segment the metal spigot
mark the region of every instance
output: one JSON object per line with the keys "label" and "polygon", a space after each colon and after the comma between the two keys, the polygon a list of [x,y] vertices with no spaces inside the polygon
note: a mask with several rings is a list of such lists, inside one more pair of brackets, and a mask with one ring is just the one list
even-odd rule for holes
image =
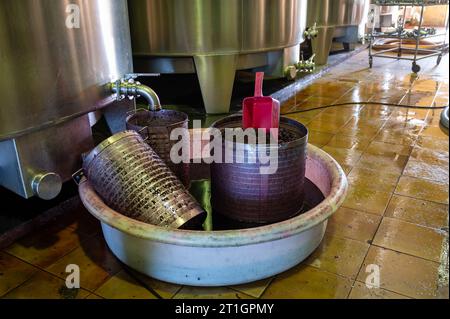
{"label": "metal spigot", "polygon": [[146,99],[148,103],[148,109],[151,111],[157,111],[161,110],[161,106],[159,98],[155,91],[149,87],[134,80],[140,76],[157,76],[160,74],[129,74],[123,78],[110,84],[112,93],[116,94],[116,100],[119,101],[127,97],[131,99],[142,97]]}
{"label": "metal spigot", "polygon": [[304,33],[304,37],[309,40],[315,37],[317,37],[319,30],[318,32],[317,26],[317,22],[315,22],[313,26],[306,29]]}
{"label": "metal spigot", "polygon": [[314,63],[315,54],[312,55],[308,60],[304,60],[303,55],[304,54],[301,54],[301,58],[299,62],[298,62],[296,66],[299,72],[313,72],[315,68],[315,61]]}
{"label": "metal spigot", "polygon": [[286,67],[284,71],[284,74],[287,80],[291,80],[289,81],[295,80],[295,79],[297,75],[297,70],[295,65],[290,65]]}

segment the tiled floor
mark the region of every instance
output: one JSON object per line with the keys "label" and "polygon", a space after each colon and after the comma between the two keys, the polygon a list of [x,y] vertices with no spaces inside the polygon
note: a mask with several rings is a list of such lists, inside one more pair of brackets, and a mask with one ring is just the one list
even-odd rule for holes
{"label": "tiled floor", "polygon": [[[310,142],[330,153],[342,166],[348,175],[349,193],[343,205],[330,220],[325,238],[319,248],[303,263],[276,277],[245,285],[219,288],[184,287],[161,282],[130,271],[114,258],[103,241],[98,223],[82,207],[55,220],[45,228],[29,235],[0,252],[0,295],[4,298],[286,298],[448,298],[448,243],[448,184],[449,144],[448,135],[439,126],[440,110],[427,110],[396,108],[374,104],[365,105],[351,104],[346,106],[288,114],[310,128]],[[438,68],[434,66],[434,60],[425,60],[421,63],[422,71],[418,77],[410,76],[410,63],[391,60],[375,63],[373,69],[367,69],[367,53],[363,52],[335,68],[331,72],[291,98],[283,106],[283,113],[309,109],[326,104],[364,101],[400,103],[404,105],[428,106],[448,104],[448,55]],[[67,264],[78,264],[81,270],[81,288],[76,290],[65,289],[66,269]],[[380,273],[380,288],[368,288],[365,283],[372,265],[378,265]]]}

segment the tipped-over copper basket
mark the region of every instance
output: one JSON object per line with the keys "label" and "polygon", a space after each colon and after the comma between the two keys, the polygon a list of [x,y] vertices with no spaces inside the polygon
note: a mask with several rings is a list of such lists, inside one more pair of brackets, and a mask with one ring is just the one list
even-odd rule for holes
{"label": "tipped-over copper basket", "polygon": [[83,165],[86,176],[96,191],[109,207],[131,218],[147,223],[166,227],[192,229],[200,228],[206,217],[206,213],[173,173],[136,131],[125,131],[116,134],[101,143],[85,157]]}

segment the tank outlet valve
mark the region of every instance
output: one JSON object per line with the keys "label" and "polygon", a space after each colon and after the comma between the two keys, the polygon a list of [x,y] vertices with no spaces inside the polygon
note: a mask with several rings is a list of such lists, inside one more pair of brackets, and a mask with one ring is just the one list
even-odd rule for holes
{"label": "tank outlet valve", "polygon": [[157,111],[161,110],[161,106],[159,98],[155,91],[149,87],[140,83],[141,82],[135,81],[135,77],[129,77],[111,83],[110,85],[112,93],[116,94],[116,100],[119,101],[127,97],[133,99],[140,97],[145,98],[148,104],[148,109],[151,111]]}
{"label": "tank outlet valve", "polygon": [[306,29],[304,33],[304,37],[309,40],[313,38],[317,37],[318,33],[317,22],[315,22],[313,26]]}
{"label": "tank outlet valve", "polygon": [[315,61],[314,63],[315,54],[313,54],[308,60],[304,60],[302,55],[302,57],[301,59],[296,65],[296,66],[299,72],[305,73],[312,72],[315,70]]}
{"label": "tank outlet valve", "polygon": [[295,80],[295,79],[297,75],[297,69],[295,65],[290,65],[286,67],[284,71],[284,74],[287,80]]}

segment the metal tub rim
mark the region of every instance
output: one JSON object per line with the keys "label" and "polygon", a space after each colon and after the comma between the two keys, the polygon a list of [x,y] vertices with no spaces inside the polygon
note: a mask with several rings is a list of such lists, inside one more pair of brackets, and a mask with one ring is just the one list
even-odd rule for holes
{"label": "metal tub rim", "polygon": [[174,229],[169,229],[144,223],[125,216],[108,207],[95,192],[93,188],[87,180],[79,184],[79,193],[81,200],[88,211],[101,222],[132,236],[147,240],[180,246],[199,247],[233,247],[249,245],[273,241],[293,236],[313,227],[327,220],[343,203],[348,187],[346,175],[338,163],[327,153],[315,146],[308,144],[308,157],[307,162],[315,162],[315,164],[322,165],[329,175],[330,185],[324,186],[329,189],[321,189],[325,196],[324,200],[314,208],[305,213],[287,220],[264,226],[247,229],[212,231],[198,231]]}

